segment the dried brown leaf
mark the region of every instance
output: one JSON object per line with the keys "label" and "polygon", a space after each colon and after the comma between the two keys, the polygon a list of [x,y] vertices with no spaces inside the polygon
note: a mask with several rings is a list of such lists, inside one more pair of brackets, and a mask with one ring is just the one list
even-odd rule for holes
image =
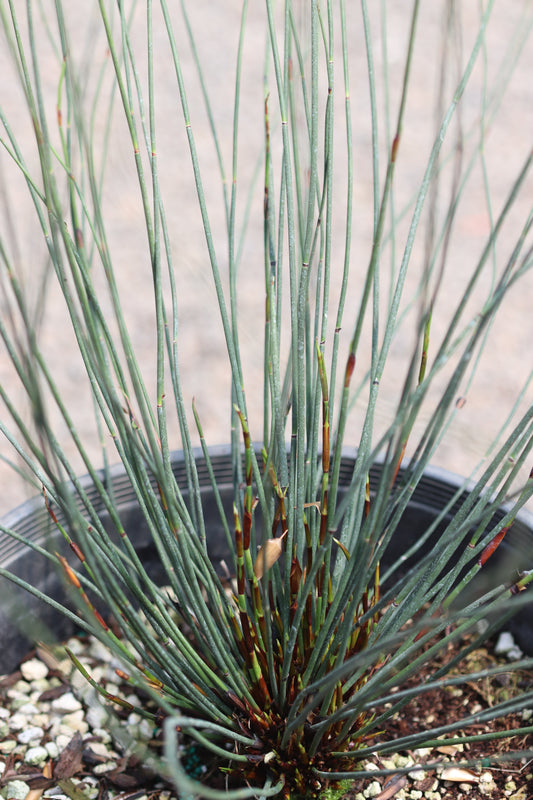
{"label": "dried brown leaf", "polygon": [[479,775],[472,771],[464,768],[453,767],[443,769],[439,776],[441,780],[446,780],[454,782],[469,783],[479,783]]}
{"label": "dried brown leaf", "polygon": [[391,779],[385,786],[383,790],[376,796],[375,800],[387,800],[397,794],[407,783],[407,779],[403,776],[396,776]]}
{"label": "dried brown leaf", "polygon": [[57,784],[65,795],[66,795],[72,800],[87,800],[87,797],[84,791],[80,788],[70,779],[61,780],[57,782]]}
{"label": "dried brown leaf", "polygon": [[273,566],[282,554],[283,548],[283,537],[278,537],[280,538],[271,539],[266,542],[265,545],[259,548],[256,560],[254,566],[254,574],[258,579],[262,578],[265,571]]}
{"label": "dried brown leaf", "polygon": [[83,743],[82,736],[78,730],[69,743],[60,754],[58,759],[54,767],[53,775],[56,780],[65,780],[70,778],[77,774],[82,769],[83,765],[82,755]]}
{"label": "dried brown leaf", "polygon": [[437,752],[446,755],[452,756],[456,755],[459,751],[459,747],[452,745],[444,745],[436,748]]}

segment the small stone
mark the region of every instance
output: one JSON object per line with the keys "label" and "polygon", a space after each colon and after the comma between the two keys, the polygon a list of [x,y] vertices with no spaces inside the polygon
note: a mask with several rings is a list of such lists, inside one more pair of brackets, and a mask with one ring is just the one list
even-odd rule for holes
{"label": "small stone", "polygon": [[46,748],[42,746],[35,746],[28,749],[25,754],[24,759],[25,763],[33,765],[38,765],[42,764],[48,760],[49,756],[48,752]]}
{"label": "small stone", "polygon": [[497,788],[492,775],[489,771],[481,775],[479,781],[479,792],[484,795],[488,796],[492,795]]}
{"label": "small stone", "polygon": [[27,716],[31,716],[32,717],[39,712],[37,706],[30,702],[28,702],[19,706],[17,710],[19,714],[23,714]]}
{"label": "small stone", "polygon": [[93,732],[94,736],[99,738],[102,742],[107,743],[111,742],[112,740],[111,734],[108,730],[91,726],[93,728]]}
{"label": "small stone", "polygon": [[137,695],[130,693],[125,698],[132,706],[137,707],[141,707],[143,704],[141,698]]}
{"label": "small stone", "polygon": [[526,800],[527,796],[527,788],[528,787],[524,786],[517,790],[519,791],[514,792],[509,796],[509,800]]}
{"label": "small stone", "polygon": [[142,719],[137,728],[139,738],[143,739],[147,741],[153,737],[153,726],[148,719]]}
{"label": "small stone", "polygon": [[95,638],[91,639],[89,651],[91,656],[100,662],[106,663],[110,663],[112,660],[116,661],[116,659],[110,652],[109,648],[107,647],[101,642]]}
{"label": "small stone", "polygon": [[60,732],[55,735],[55,739],[56,745],[61,753],[71,742],[74,735],[74,731],[70,731],[69,733]]}
{"label": "small stone", "polygon": [[366,788],[363,792],[364,798],[373,798],[378,796],[381,792],[381,784],[377,781],[372,781]]}
{"label": "small stone", "polygon": [[96,775],[101,775],[113,770],[116,769],[117,765],[115,761],[109,761],[96,765],[93,769],[93,773]]}
{"label": "small stone", "polygon": [[52,741],[45,743],[44,747],[45,747],[48,754],[49,758],[53,759],[57,759],[60,753],[59,747],[56,742]]}
{"label": "small stone", "polygon": [[34,658],[21,664],[20,669],[22,675],[26,681],[30,682],[41,679],[46,677],[48,673],[48,667],[40,659]]}
{"label": "small stone", "polygon": [[499,637],[494,650],[496,655],[503,655],[509,661],[514,661],[519,660],[523,657],[523,653],[514,640],[510,632],[502,632]]}
{"label": "small stone", "polygon": [[103,729],[110,717],[109,711],[104,706],[96,702],[90,706],[86,713],[85,718],[90,727],[94,729]]}
{"label": "small stone", "polygon": [[9,688],[7,692],[8,697],[14,700],[27,697],[31,690],[29,683],[23,680],[19,680]]}
{"label": "small stone", "polygon": [[32,716],[32,722],[34,726],[38,726],[44,729],[48,727],[50,723],[50,715],[47,713],[39,713]]}
{"label": "small stone", "polygon": [[91,742],[89,745],[90,750],[95,754],[107,758],[110,756],[110,752],[108,748],[104,743],[100,742]]}
{"label": "small stone", "polygon": [[83,734],[87,733],[89,729],[89,725],[85,719],[83,709],[65,715],[62,719],[62,723],[61,727],[70,729],[73,731],[78,731]]}
{"label": "small stone", "polygon": [[7,800],[25,800],[30,790],[29,785],[23,781],[19,780],[13,780],[8,783],[2,791],[2,796]]}
{"label": "small stone", "polygon": [[413,751],[415,756],[421,758],[431,755],[432,749],[433,748],[418,748]]}
{"label": "small stone", "polygon": [[44,734],[43,728],[35,726],[31,726],[22,730],[17,736],[17,741],[21,744],[28,744],[37,740],[41,740]]}
{"label": "small stone", "polygon": [[408,775],[413,781],[420,781],[424,780],[426,776],[426,772],[425,771],[421,769],[417,769],[409,772]]}
{"label": "small stone", "polygon": [[0,742],[0,753],[7,755],[11,753],[16,749],[17,745],[17,741],[14,739],[7,739]]}
{"label": "small stone", "polygon": [[28,719],[26,715],[18,712],[14,712],[11,717],[9,723],[10,730],[16,732],[24,729],[28,724]]}
{"label": "small stone", "polygon": [[66,644],[66,648],[76,655],[79,655],[84,653],[86,649],[86,644],[80,640],[80,638],[74,636],[74,637],[69,638]]}
{"label": "small stone", "polygon": [[404,756],[398,754],[394,756],[395,767],[402,768],[407,767],[412,765],[414,763],[410,757]]}
{"label": "small stone", "polygon": [[54,712],[69,714],[81,710],[82,706],[81,702],[76,698],[72,692],[68,692],[52,701],[51,706]]}
{"label": "small stone", "polygon": [[[34,680],[31,684],[32,688],[39,696],[45,692],[53,688],[56,688],[60,683],[57,678],[52,679],[46,678]],[[39,705],[40,703],[43,701],[39,701]]]}

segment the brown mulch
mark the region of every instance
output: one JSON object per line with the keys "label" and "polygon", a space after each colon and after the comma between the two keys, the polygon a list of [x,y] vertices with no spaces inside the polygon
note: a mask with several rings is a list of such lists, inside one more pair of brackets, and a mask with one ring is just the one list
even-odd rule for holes
{"label": "brown mulch", "polygon": [[[496,799],[533,800],[533,759],[498,760],[507,755],[533,750],[533,734],[482,742],[466,744],[462,750],[455,747],[436,748],[423,755],[408,753],[417,764],[442,760],[447,768],[465,761],[474,761],[478,764],[450,774],[454,780],[437,779],[435,773],[426,773],[422,780],[414,780],[408,775],[375,778],[381,785],[381,792],[375,795],[376,800],[387,800],[396,796],[402,790],[409,797],[409,791],[437,792],[441,800],[485,800],[489,796]],[[533,687],[533,674],[523,671],[510,671],[489,678],[452,687],[446,687],[417,696],[404,707],[404,711],[391,719],[377,741],[390,740],[421,730],[446,725],[465,716],[493,706]],[[493,731],[503,731],[533,725],[533,719],[528,724],[518,712],[504,718],[465,728],[456,735],[477,735]],[[502,664],[502,659],[493,655],[493,647],[489,643],[468,656],[456,672],[477,671]],[[364,790],[369,780],[356,781],[342,800],[351,800]],[[431,675],[437,663],[417,673],[416,684]],[[492,775],[493,788],[489,795],[487,784],[480,780],[481,775],[488,772]],[[456,653],[451,646],[439,659],[440,663],[450,660]],[[383,769],[383,763],[376,757],[373,762],[378,769]]]}

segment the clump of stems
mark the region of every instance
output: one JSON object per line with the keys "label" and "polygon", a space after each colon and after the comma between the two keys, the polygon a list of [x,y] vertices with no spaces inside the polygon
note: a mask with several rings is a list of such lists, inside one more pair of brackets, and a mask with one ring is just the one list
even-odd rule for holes
{"label": "clump of stems", "polygon": [[[240,118],[240,86],[246,74],[246,0],[237,37],[231,180],[225,176],[224,147],[202,61],[202,32],[193,32],[184,0],[179,11],[160,3],[93,3],[107,53],[105,64],[92,52],[87,77],[76,51],[80,32],[65,5],[0,0],[0,16],[34,134],[35,161],[27,156],[3,104],[0,113],[4,154],[23,179],[50,265],[49,279],[61,292],[102,440],[109,439],[127,474],[165,575],[165,586],[152,579],[135,548],[108,479],[106,449],[103,473],[72,419],[35,324],[31,296],[5,241],[0,246],[5,313],[0,326],[5,351],[28,400],[32,419],[28,423],[6,385],[0,386],[5,411],[0,429],[43,490],[43,501],[66,546],[46,554],[65,574],[79,603],[81,627],[101,638],[123,661],[122,677],[149,690],[158,711],[143,710],[165,729],[165,766],[180,790],[209,797],[318,796],[326,783],[365,772],[360,765],[373,754],[427,746],[440,736],[461,740],[460,728],[533,706],[532,692],[437,730],[421,730],[391,742],[382,736],[388,718],[404,709],[412,693],[406,683],[447,646],[472,633],[460,657],[482,642],[520,606],[533,573],[527,571],[473,599],[466,589],[500,545],[533,490],[528,474],[533,440],[533,406],[521,411],[490,452],[466,493],[461,489],[421,540],[407,545],[393,564],[386,557],[405,510],[474,376],[495,318],[532,265],[530,210],[504,263],[494,258],[496,244],[522,194],[533,157],[530,151],[498,212],[493,214],[485,247],[439,329],[433,333],[459,206],[475,163],[483,163],[486,129],[498,111],[507,74],[493,87],[487,85],[477,123],[465,132],[459,116],[464,93],[476,68],[488,75],[486,37],[493,2],[482,9],[477,34],[466,57],[458,50],[454,3],[446,3],[436,131],[415,195],[399,210],[396,195],[421,5],[412,3],[401,70],[391,75],[387,59],[386,3],[373,10],[313,0],[303,6],[264,0],[265,86],[256,99],[263,111],[264,137],[240,228],[237,197],[239,140],[248,134]],[[197,468],[201,458],[215,476],[197,407],[189,417],[187,385],[180,372],[181,344],[179,243],[174,243],[157,143],[167,125],[159,107],[158,82],[161,69],[174,81],[176,107],[185,135],[231,377],[231,405],[226,438],[232,445],[233,495],[230,506],[213,476],[212,490],[229,552],[224,568],[209,557],[210,535]],[[131,154],[146,234],[146,270],[153,290],[155,377],[150,385],[138,357],[119,274],[120,251],[108,237],[109,193],[106,153],[116,138]],[[364,31],[370,97],[371,159],[373,168],[373,229],[367,260],[362,268],[351,253],[356,179],[350,73],[353,25]],[[263,417],[259,435],[248,407],[249,387],[240,344],[242,320],[250,302],[243,272],[243,238],[258,195],[263,199],[262,231],[264,262],[255,289],[265,301]],[[197,102],[206,107],[222,178],[226,244],[221,248],[211,226],[207,190],[192,122]],[[198,786],[181,765],[179,738],[186,734],[217,756],[230,781],[226,791]],[[397,389],[390,421],[379,427],[381,384],[390,375]],[[449,674],[459,657],[416,688],[420,692],[474,678]],[[530,11],[509,47],[509,65],[517,64],[533,21]],[[358,443],[348,487],[340,482],[343,446]],[[98,509],[79,480],[72,451],[98,490]],[[186,487],[172,473],[171,449],[184,450]],[[400,368],[393,347],[408,327],[411,352]],[[439,188],[450,171],[452,192],[444,214],[438,211]],[[185,74],[185,55],[196,68],[200,91],[190,92]],[[376,77],[377,28],[382,40],[383,81]],[[420,231],[426,231],[425,260],[415,250]],[[71,451],[57,434],[56,420],[69,432]],[[354,439],[351,414],[363,404]],[[416,566],[404,573],[401,562],[415,554]],[[497,620],[480,634],[477,622],[488,617]],[[480,302],[478,291],[488,273],[492,279]],[[383,122],[377,106],[380,91],[386,104]],[[371,483],[371,468],[380,461],[379,478]],[[172,153],[184,171],[185,151]],[[51,101],[44,77],[57,87]],[[388,94],[399,83],[395,104]]]}

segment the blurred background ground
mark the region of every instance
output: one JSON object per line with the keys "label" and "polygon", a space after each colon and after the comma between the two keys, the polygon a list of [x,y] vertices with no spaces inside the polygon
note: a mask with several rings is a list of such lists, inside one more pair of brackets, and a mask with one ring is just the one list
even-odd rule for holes
{"label": "blurred background ground", "polygon": [[[187,408],[195,400],[209,445],[229,441],[229,371],[187,149],[185,130],[180,114],[174,75],[167,69],[157,73],[159,128],[157,147],[178,285],[180,366]],[[473,166],[470,183],[464,191],[435,312],[430,359],[471,270],[486,245],[492,217],[496,218],[533,143],[533,48],[525,46],[498,113],[486,131],[484,172],[480,160]],[[47,260],[25,187],[3,151],[0,157],[0,230],[14,267],[31,296],[44,351],[53,365],[53,374],[90,456],[99,464],[102,443],[96,435],[83,365],[76,353],[62,298],[47,274]],[[533,282],[530,274],[513,290],[505,314],[491,330],[484,362],[473,385],[467,391],[434,462],[457,473],[469,474],[486,453],[532,369]],[[154,309],[150,292],[151,272],[135,181],[132,150],[114,141],[109,151],[108,178],[104,199],[108,234],[132,340],[150,392],[155,397]],[[398,209],[409,204],[420,182],[435,132],[434,111],[445,2],[436,0],[422,4],[405,125],[402,135],[395,194]],[[354,127],[355,192],[352,270],[345,320],[345,336],[349,334],[371,248],[373,217],[371,134],[364,46],[359,4],[349,8],[348,34],[352,44],[351,93]],[[240,0],[198,0],[188,4],[191,24],[197,36],[226,167],[226,179],[231,181],[231,130],[236,46],[241,6]],[[261,434],[262,372],[261,368],[264,302],[262,239],[262,181],[260,170],[250,208],[250,224],[243,244],[239,291],[243,302],[240,333],[250,426],[255,437]],[[238,174],[238,224],[244,218],[248,186],[260,162],[263,139],[264,6],[260,3],[250,3],[245,41]],[[530,0],[496,0],[486,42],[462,106],[462,126],[467,132],[480,113],[486,78],[491,92],[505,72],[506,55],[518,46]],[[214,238],[223,274],[228,264],[220,175],[190,50],[183,67],[191,103],[191,122],[199,150]],[[0,48],[0,104],[18,136],[26,159],[32,164],[32,129],[5,47]],[[393,120],[399,103],[397,90],[403,68],[411,4],[403,0],[387,0],[388,58],[392,78],[391,109]],[[68,10],[76,24],[79,63],[91,61],[97,70],[109,56],[90,3],[70,0]],[[407,324],[391,350],[399,370],[390,369],[383,383],[377,423],[385,424],[395,412],[405,361],[413,346],[413,328]],[[510,257],[519,232],[532,210],[533,182],[530,176],[510,215],[490,261],[499,272]],[[0,515],[36,492],[5,463],[0,464]],[[470,51],[479,25],[480,5],[476,0],[455,4],[461,21],[463,65]],[[0,382],[22,409],[22,399],[4,348],[0,346]],[[55,118],[59,63],[51,47],[46,82],[50,98],[49,119]],[[357,400],[346,443],[357,446],[366,397]],[[372,4],[376,72],[383,67],[378,4]],[[82,472],[86,470],[70,448],[68,427],[57,417],[55,431]],[[342,63],[335,63],[339,114],[343,114]],[[345,250],[342,232],[334,241],[334,262],[341,268]],[[401,259],[408,223],[398,233],[394,258]],[[423,234],[412,260],[418,268],[424,261]],[[167,46],[162,29],[156,38],[156,54],[165,54]],[[346,173],[341,160],[335,178],[344,194]],[[139,4],[135,29],[142,43],[143,11]],[[487,294],[492,278],[489,268],[477,299]],[[177,449],[181,443],[171,413],[171,441]],[[0,456],[14,458],[6,440],[0,441]],[[111,461],[117,461],[109,435],[103,438]],[[521,401],[522,408],[533,401],[530,387]],[[423,412],[428,419],[437,395]],[[186,42],[183,24],[176,35]],[[364,374],[364,352],[357,365]],[[487,205],[485,186],[490,194],[492,208]],[[114,116],[115,129],[120,130],[119,115]],[[384,253],[383,270],[392,253]],[[8,415],[2,410],[2,419],[9,428]],[[447,99],[455,77],[450,74]],[[466,138],[464,159],[471,152]]]}

